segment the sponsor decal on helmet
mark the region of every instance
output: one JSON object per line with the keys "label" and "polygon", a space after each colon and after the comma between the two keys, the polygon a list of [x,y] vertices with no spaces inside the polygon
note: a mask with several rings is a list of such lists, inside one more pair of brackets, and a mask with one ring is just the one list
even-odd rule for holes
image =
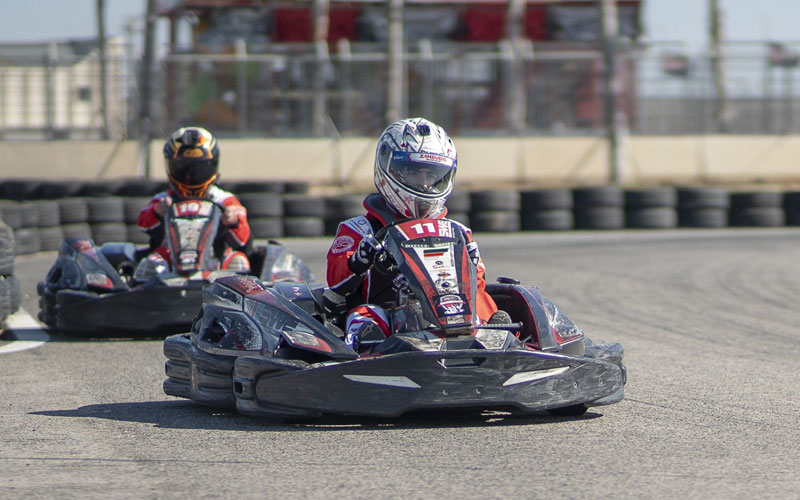
{"label": "sponsor decal on helmet", "polygon": [[410,153],[408,156],[409,160],[414,161],[418,161],[441,164],[447,166],[451,167],[455,164],[454,160],[441,155],[430,153]]}
{"label": "sponsor decal on helmet", "polygon": [[333,243],[331,247],[331,252],[334,254],[338,254],[344,252],[353,248],[354,244],[354,239],[349,236],[344,235],[336,238]]}

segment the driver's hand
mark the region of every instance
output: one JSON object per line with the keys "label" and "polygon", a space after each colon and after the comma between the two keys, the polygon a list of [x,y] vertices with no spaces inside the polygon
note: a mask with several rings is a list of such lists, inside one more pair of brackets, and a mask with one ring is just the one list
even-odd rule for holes
{"label": "driver's hand", "polygon": [[172,204],[172,200],[170,196],[166,196],[160,200],[155,209],[155,211],[160,217],[164,216],[168,209]]}
{"label": "driver's hand", "polygon": [[246,210],[243,206],[235,205],[226,206],[221,220],[223,224],[230,227],[234,227],[238,226],[239,222],[239,215],[246,215]]}
{"label": "driver's hand", "polygon": [[361,241],[357,249],[351,257],[349,261],[350,270],[357,274],[364,274],[372,267],[377,260],[384,256],[383,252],[384,248],[383,244],[372,235],[366,235]]}

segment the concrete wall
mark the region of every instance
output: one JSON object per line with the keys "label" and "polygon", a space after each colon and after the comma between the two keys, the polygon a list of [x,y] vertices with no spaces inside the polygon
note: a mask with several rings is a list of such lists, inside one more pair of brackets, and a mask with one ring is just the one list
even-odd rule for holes
{"label": "concrete wall", "polygon": [[[786,185],[800,184],[800,136],[634,136],[623,141],[625,148],[619,175],[625,185],[643,185],[661,183],[766,183]],[[544,186],[602,184],[608,179],[606,142],[600,138],[527,138],[454,138],[459,151],[459,169],[457,179],[460,187],[476,188],[508,185]],[[375,139],[351,138],[338,141],[327,139],[221,139],[222,176],[228,179],[304,180],[321,185],[343,183],[347,185],[371,186]],[[0,178],[66,178],[81,179],[135,177],[139,170],[139,151],[137,142],[63,141],[29,142],[0,141]],[[164,178],[161,140],[151,143],[151,171],[154,178]]]}

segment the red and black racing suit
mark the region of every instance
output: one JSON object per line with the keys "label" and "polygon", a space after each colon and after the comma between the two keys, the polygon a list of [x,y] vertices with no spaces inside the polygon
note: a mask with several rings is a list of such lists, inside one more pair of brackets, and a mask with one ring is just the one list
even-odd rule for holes
{"label": "red and black racing suit", "polygon": [[[327,281],[330,289],[346,298],[350,316],[359,315],[369,318],[377,323],[388,337],[389,333],[385,315],[377,315],[374,310],[361,304],[382,304],[395,299],[395,294],[392,285],[393,276],[369,272],[364,275],[357,275],[350,270],[349,261],[365,235],[375,233],[386,225],[402,218],[387,206],[381,195],[374,193],[366,197],[363,204],[367,211],[366,215],[351,218],[339,224],[336,236],[327,254]],[[480,257],[477,266],[477,312],[481,322],[487,323],[494,312],[498,309],[493,299],[485,290],[485,265]],[[471,230],[462,224],[452,221],[464,230],[468,245],[474,243]],[[437,218],[445,218],[446,210]]]}
{"label": "red and black racing suit", "polygon": [[[225,248],[219,251],[223,270],[236,251],[243,251],[250,239],[251,233],[245,209],[235,195],[212,184],[207,191],[204,197],[215,203],[224,207],[234,206],[239,207],[237,224],[229,226],[221,238],[225,243]],[[166,261],[170,262],[169,250],[163,244],[164,229],[161,225],[162,218],[155,210],[161,200],[168,196],[174,199],[177,193],[170,187],[167,191],[157,193],[140,212],[137,219],[137,225],[150,235],[153,251],[161,255]]]}

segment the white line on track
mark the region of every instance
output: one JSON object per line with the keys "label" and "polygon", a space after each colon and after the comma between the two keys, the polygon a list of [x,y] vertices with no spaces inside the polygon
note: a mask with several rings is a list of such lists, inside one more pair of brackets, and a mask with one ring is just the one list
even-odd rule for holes
{"label": "white line on track", "polygon": [[0,347],[0,354],[4,354],[22,351],[37,348],[50,340],[50,336],[44,331],[39,323],[28,312],[20,308],[17,312],[9,316],[5,321],[6,329],[3,335],[5,337],[10,337],[14,339],[7,344]]}

